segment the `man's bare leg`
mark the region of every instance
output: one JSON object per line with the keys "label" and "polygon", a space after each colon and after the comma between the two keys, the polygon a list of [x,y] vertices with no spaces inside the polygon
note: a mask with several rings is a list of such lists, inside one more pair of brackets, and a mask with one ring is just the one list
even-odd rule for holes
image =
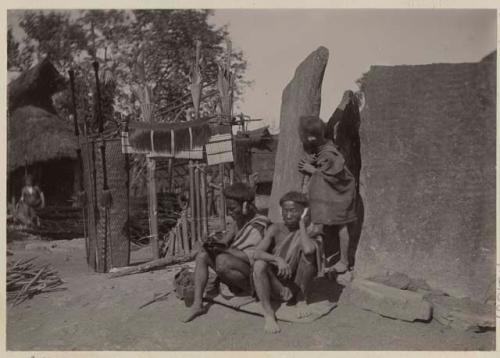
{"label": "man's bare leg", "polygon": [[350,239],[347,225],[343,225],[339,231],[340,253],[340,261],[335,264],[333,268],[339,275],[347,271],[348,267],[349,242]]}
{"label": "man's bare leg", "polygon": [[264,319],[265,319],[264,330],[269,333],[276,333],[280,332],[280,328],[276,320],[275,314],[273,309],[271,305],[271,286],[269,280],[269,271],[267,262],[259,260],[254,263],[254,267],[253,271],[255,288],[263,309]]}
{"label": "man's bare leg", "polygon": [[273,272],[269,272],[269,275],[268,275],[271,288],[271,295],[275,294],[279,300],[283,300],[281,301],[287,302],[293,298],[293,293],[290,288],[282,284]]}
{"label": "man's bare leg", "polygon": [[251,273],[251,268],[249,262],[228,253],[222,253],[216,256],[215,270],[221,281],[230,286],[238,288],[247,293],[251,292],[250,282],[249,278]]}
{"label": "man's bare leg", "polygon": [[315,263],[315,254],[307,255],[307,258],[301,257],[297,271],[295,279],[295,283],[299,286],[300,290],[297,296],[296,316],[299,318],[303,318],[308,316],[312,313],[308,304],[307,303],[308,296],[310,291],[310,285],[317,273],[317,269]]}
{"label": "man's bare leg", "polygon": [[190,322],[195,318],[205,313],[207,311],[203,306],[202,299],[203,301],[203,296],[208,280],[208,270],[209,266],[212,266],[212,261],[207,253],[201,250],[196,257],[196,261],[194,277],[195,284],[194,293],[194,300],[193,304],[185,318],[181,321],[186,322]]}

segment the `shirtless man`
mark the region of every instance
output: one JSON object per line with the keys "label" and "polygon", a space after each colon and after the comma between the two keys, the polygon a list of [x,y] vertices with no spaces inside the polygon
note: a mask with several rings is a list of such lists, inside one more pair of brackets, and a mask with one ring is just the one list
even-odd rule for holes
{"label": "shirtless man", "polygon": [[318,260],[319,250],[318,243],[307,230],[308,202],[304,194],[292,191],[284,195],[280,201],[283,223],[273,224],[266,233],[263,240],[257,247],[253,255],[253,274],[255,290],[263,308],[265,320],[264,330],[269,333],[276,333],[280,331],[271,302],[271,298],[287,302],[296,299],[297,317],[304,317],[310,314],[307,304],[307,296],[309,292],[309,285],[318,272]]}
{"label": "shirtless man", "polygon": [[23,187],[20,200],[17,206],[16,215],[17,219],[22,222],[24,226],[30,227],[34,226],[35,221],[37,226],[40,226],[40,220],[36,212],[37,209],[43,209],[45,206],[45,198],[43,193],[40,188],[36,185],[34,185],[33,178],[31,175],[27,175],[25,179],[25,186]]}
{"label": "shirtless man", "polygon": [[229,226],[224,238],[215,245],[202,249],[196,257],[196,263],[194,277],[195,284],[193,304],[183,321],[188,322],[207,312],[202,302],[204,293],[208,280],[208,267],[214,269],[220,280],[234,290],[251,294],[251,285],[250,281],[251,269],[249,256],[262,239],[269,222],[267,218],[258,214],[254,205],[255,191],[243,183],[236,183],[224,189],[228,213],[232,217],[233,221]]}

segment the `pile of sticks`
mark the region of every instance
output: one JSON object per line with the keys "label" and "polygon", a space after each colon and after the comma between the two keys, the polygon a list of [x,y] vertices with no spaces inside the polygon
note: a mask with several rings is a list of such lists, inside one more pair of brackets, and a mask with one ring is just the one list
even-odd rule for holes
{"label": "pile of sticks", "polygon": [[165,235],[165,239],[161,249],[161,257],[173,257],[190,256],[191,252],[195,249],[195,242],[192,238],[187,218],[187,214],[185,210],[181,212],[180,217],[177,222],[175,226]]}
{"label": "pile of sticks", "polygon": [[37,269],[32,262],[37,257],[24,260],[19,260],[15,262],[11,262],[7,264],[7,278],[6,282],[7,290],[7,301],[12,305],[17,305],[32,297],[37,294],[58,291],[66,289],[59,287],[65,282],[58,276],[56,271],[52,269],[47,265]]}

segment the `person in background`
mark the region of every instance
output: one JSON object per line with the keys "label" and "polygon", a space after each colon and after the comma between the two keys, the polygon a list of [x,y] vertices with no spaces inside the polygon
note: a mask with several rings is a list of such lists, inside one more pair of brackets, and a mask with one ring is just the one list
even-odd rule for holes
{"label": "person in background", "polygon": [[22,187],[21,197],[18,203],[16,211],[16,216],[19,221],[25,226],[30,227],[36,226],[40,226],[40,220],[37,214],[37,210],[45,208],[45,199],[44,195],[38,185],[34,185],[33,177],[28,174],[25,179],[25,184],[23,188]]}

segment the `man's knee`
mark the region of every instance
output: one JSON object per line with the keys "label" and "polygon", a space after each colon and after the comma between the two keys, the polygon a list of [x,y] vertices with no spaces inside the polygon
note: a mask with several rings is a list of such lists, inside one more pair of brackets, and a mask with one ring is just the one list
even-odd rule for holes
{"label": "man's knee", "polygon": [[205,251],[200,251],[196,256],[196,257],[195,261],[197,265],[200,264],[208,264],[210,259],[208,253]]}
{"label": "man's knee", "polygon": [[256,260],[253,266],[253,275],[257,277],[267,273],[268,265],[268,263],[262,260]]}
{"label": "man's knee", "polygon": [[215,262],[215,270],[217,274],[222,274],[226,273],[231,270],[231,264],[230,259],[226,256],[228,255],[218,255]]}

